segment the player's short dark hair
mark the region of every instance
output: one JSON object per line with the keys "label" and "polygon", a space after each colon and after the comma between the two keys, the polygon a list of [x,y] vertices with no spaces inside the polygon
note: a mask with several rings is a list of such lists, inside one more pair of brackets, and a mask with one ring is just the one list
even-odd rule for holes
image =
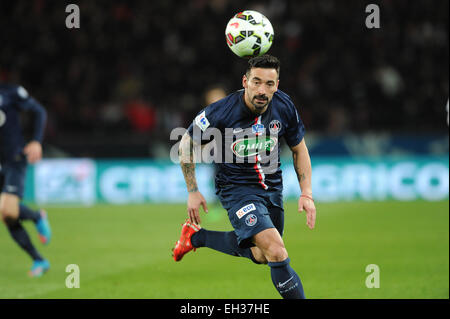
{"label": "player's short dark hair", "polygon": [[277,72],[279,77],[280,71],[280,63],[279,59],[273,56],[266,54],[265,55],[254,57],[248,60],[248,64],[246,72],[246,75],[250,75],[249,74],[252,68],[258,68],[275,69]]}

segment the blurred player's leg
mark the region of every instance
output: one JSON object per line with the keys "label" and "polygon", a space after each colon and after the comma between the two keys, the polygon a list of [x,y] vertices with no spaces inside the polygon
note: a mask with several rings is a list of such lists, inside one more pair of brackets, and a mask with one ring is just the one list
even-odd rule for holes
{"label": "blurred player's leg", "polygon": [[42,256],[38,252],[33,245],[30,239],[28,234],[24,228],[19,220],[7,219],[6,223],[8,229],[11,236],[19,246],[27,252],[33,260],[43,260]]}
{"label": "blurred player's leg", "polygon": [[19,221],[28,220],[32,220],[35,224],[37,230],[39,234],[40,241],[44,244],[49,244],[51,237],[51,230],[49,222],[47,217],[47,213],[43,210],[35,211],[31,209],[23,204],[20,204],[19,209]]}
{"label": "blurred player's leg", "polygon": [[[17,195],[6,193],[2,193],[0,196],[0,209],[3,221],[6,225],[10,234],[13,239],[34,261],[30,275],[35,276],[39,276],[49,268],[49,266],[44,265],[45,261],[33,245],[27,232],[23,227],[19,218],[20,214],[19,205],[19,198]],[[35,266],[39,264],[39,268]]]}
{"label": "blurred player's leg", "polygon": [[30,220],[34,222],[36,224],[39,220],[41,217],[40,213],[39,211],[35,211],[31,209],[23,204],[20,204],[19,207],[19,212],[18,219],[22,221],[25,220]]}

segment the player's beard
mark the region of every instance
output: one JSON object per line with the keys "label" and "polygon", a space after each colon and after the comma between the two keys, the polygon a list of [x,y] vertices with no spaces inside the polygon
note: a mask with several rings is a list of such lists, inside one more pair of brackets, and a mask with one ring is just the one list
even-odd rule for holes
{"label": "player's beard", "polygon": [[260,114],[266,107],[269,103],[270,101],[268,97],[264,95],[254,95],[252,99],[252,104],[254,107],[256,112]]}

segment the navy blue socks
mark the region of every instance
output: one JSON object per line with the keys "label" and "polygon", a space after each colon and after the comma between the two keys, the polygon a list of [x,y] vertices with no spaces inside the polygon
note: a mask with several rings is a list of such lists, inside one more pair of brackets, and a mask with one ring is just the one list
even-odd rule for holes
{"label": "navy blue socks", "polygon": [[281,262],[269,262],[268,264],[271,269],[271,273],[272,281],[275,287],[283,298],[284,299],[305,299],[305,297],[302,284],[300,279],[296,272],[289,266],[290,259],[288,258]]}
{"label": "navy blue socks", "polygon": [[197,248],[200,247],[207,247],[221,252],[230,255],[235,256],[239,256],[248,258],[255,262],[252,254],[250,248],[240,248],[238,245],[237,237],[234,231],[230,231],[226,232],[206,230],[203,228],[192,236],[191,241],[192,245]]}
{"label": "navy blue socks", "polygon": [[30,256],[34,260],[43,260],[42,256],[38,252],[33,245],[30,239],[28,234],[21,224],[19,220],[15,220],[17,221],[12,221],[8,222],[7,227],[11,236],[21,248],[25,250]]}
{"label": "navy blue socks", "polygon": [[42,256],[41,256],[33,245],[26,230],[22,227],[21,221],[26,220],[30,220],[37,223],[41,217],[39,212],[34,211],[22,204],[20,204],[19,209],[19,215],[17,220],[8,219],[7,223],[7,227],[11,236],[18,245],[28,253],[33,260],[43,260]]}
{"label": "navy blue socks", "polygon": [[32,220],[36,224],[41,217],[39,211],[34,211],[26,206],[22,204],[20,204],[19,207],[19,220]]}
{"label": "navy blue socks", "polygon": [[[253,256],[250,248],[239,248],[236,234],[233,231],[225,232],[204,230],[203,228],[192,236],[191,241],[192,245],[197,248],[202,247],[207,247],[226,254],[234,256],[241,256],[251,259],[253,262],[258,263]],[[305,299],[302,283],[299,277],[289,264],[290,259],[288,258],[280,262],[269,262],[268,265],[271,270],[271,276],[273,284],[280,294],[285,299]]]}

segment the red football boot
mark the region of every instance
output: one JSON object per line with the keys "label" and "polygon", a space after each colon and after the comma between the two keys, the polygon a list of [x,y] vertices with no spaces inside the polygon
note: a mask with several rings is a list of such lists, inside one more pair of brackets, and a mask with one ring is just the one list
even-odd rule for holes
{"label": "red football boot", "polygon": [[186,253],[190,252],[192,250],[196,251],[192,244],[191,239],[192,235],[199,231],[201,228],[198,224],[192,223],[187,219],[183,225],[182,223],[182,227],[180,239],[175,243],[175,247],[172,249],[173,253],[172,256],[175,261],[180,261]]}

